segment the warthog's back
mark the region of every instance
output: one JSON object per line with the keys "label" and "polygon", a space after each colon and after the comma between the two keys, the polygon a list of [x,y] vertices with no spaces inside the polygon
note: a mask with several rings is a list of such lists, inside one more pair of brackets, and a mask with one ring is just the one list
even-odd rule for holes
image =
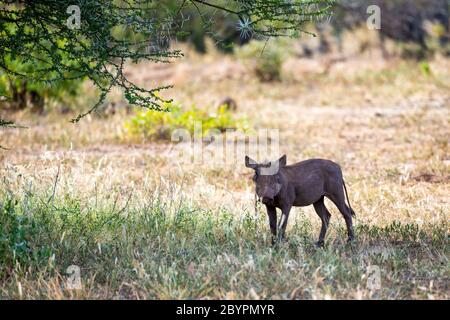
{"label": "warthog's back", "polygon": [[293,177],[305,175],[318,174],[319,172],[325,176],[329,175],[333,176],[337,174],[338,176],[342,176],[340,166],[336,163],[332,161],[324,159],[309,159],[290,165],[284,167],[285,171],[287,172],[289,176]]}

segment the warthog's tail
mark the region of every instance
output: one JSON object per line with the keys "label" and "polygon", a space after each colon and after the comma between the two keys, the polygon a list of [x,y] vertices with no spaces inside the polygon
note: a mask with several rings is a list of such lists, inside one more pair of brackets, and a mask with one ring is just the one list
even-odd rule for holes
{"label": "warthog's tail", "polygon": [[352,216],[356,216],[355,212],[354,211],[351,207],[348,195],[347,190],[344,179],[343,178],[343,183],[344,189],[348,204],[350,211]]}

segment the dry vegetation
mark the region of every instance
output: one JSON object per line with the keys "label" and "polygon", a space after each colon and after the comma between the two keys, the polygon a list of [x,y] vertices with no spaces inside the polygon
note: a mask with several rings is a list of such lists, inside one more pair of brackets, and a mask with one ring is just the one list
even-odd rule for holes
{"label": "dry vegetation", "polygon": [[[194,104],[212,109],[226,95],[238,101],[237,115],[250,118],[254,128],[280,128],[280,151],[287,154],[289,163],[312,157],[330,158],[341,164],[356,217],[357,243],[346,246],[344,222],[335,207],[327,203],[333,215],[325,249],[316,250],[313,245],[319,233],[319,219],[311,208],[295,208],[288,226],[288,242],[272,249],[264,209],[255,215],[250,171],[242,165],[220,169],[186,163],[180,166],[166,156],[167,143],[150,143],[129,135],[124,128],[124,122],[131,116],[121,112],[107,118],[92,116],[76,125],[69,123],[70,115],[50,114],[38,117],[23,113],[13,115],[18,123],[28,125],[28,129],[5,129],[0,132],[1,144],[12,149],[1,152],[0,223],[0,298],[116,298],[120,299],[169,298],[295,298],[306,299],[327,298],[448,299],[450,284],[449,253],[450,127],[450,62],[448,58],[436,57],[428,63],[429,73],[418,61],[384,60],[374,51],[326,66],[331,58],[306,59],[292,58],[284,63],[283,82],[261,83],[246,70],[242,62],[216,53],[203,57],[190,53],[185,60],[172,65],[130,67],[129,72],[148,86],[161,81],[175,84],[175,88],[164,93],[187,106]],[[80,265],[83,289],[67,290],[65,269],[70,265]],[[375,264],[381,269],[381,290],[367,289],[366,268]]]}

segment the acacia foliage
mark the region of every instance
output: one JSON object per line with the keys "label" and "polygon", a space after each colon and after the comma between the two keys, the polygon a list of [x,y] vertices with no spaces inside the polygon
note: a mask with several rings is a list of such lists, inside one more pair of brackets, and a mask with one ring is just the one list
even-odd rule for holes
{"label": "acacia foliage", "polygon": [[[238,18],[236,27],[242,37],[264,37],[297,36],[304,31],[303,27],[306,22],[322,19],[330,15],[335,0],[180,0],[176,1],[170,0],[49,0],[15,1],[1,1],[0,12],[0,71],[13,78],[22,78],[51,87],[59,82],[89,79],[99,90],[100,94],[97,102],[71,121],[76,122],[99,107],[113,87],[121,88],[126,99],[130,104],[156,110],[163,110],[163,104],[171,101],[165,100],[157,93],[167,87],[144,88],[133,83],[124,73],[124,66],[127,61],[136,62],[148,60],[158,63],[167,63],[182,56],[182,52],[170,49],[169,43],[172,38],[181,36],[186,22],[190,17],[185,12],[195,12],[202,18],[205,30],[213,25],[215,15],[231,15]],[[75,4],[80,10],[79,27],[73,27],[73,9],[68,10]]]}

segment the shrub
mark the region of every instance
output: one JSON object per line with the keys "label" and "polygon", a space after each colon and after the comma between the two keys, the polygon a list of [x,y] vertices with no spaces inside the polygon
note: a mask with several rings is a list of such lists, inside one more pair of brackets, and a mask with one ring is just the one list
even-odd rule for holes
{"label": "shrub", "polygon": [[[180,105],[172,103],[165,103],[164,107],[169,111],[161,112],[153,110],[138,111],[134,117],[125,123],[125,127],[130,134],[143,136],[144,138],[152,140],[170,140],[173,130],[178,129],[187,129],[191,135],[200,129],[202,136],[207,135],[210,130],[218,130],[222,132],[228,129],[236,129],[246,131],[248,128],[247,120],[243,118],[236,119],[230,110],[224,105],[219,107],[216,112],[211,114],[194,106],[187,110],[183,110]],[[201,122],[201,128],[197,125]]]}
{"label": "shrub", "polygon": [[[81,88],[82,80],[76,80],[57,81],[49,83],[40,82],[32,79],[24,79],[23,77],[7,74],[0,70],[0,96],[9,97],[9,108],[15,110],[20,110],[29,107],[33,111],[41,113],[48,102],[56,102],[62,104],[72,104],[79,93]],[[20,62],[16,60],[5,59],[8,66],[20,73],[24,73],[36,68],[44,68],[46,65],[38,63],[34,64],[28,62]]]}
{"label": "shrub", "polygon": [[265,41],[258,41],[254,40],[242,47],[236,49],[235,53],[238,58],[248,61],[251,61],[250,65],[251,65],[256,76],[262,81],[270,81],[281,80],[281,73],[283,61],[289,53],[286,42],[281,40],[275,40],[269,43]]}
{"label": "shrub", "polygon": [[427,33],[425,40],[426,46],[429,50],[436,53],[440,53],[446,55],[450,55],[450,36],[447,35],[447,31],[445,26],[439,23],[433,23],[427,20],[424,24],[425,29]]}

